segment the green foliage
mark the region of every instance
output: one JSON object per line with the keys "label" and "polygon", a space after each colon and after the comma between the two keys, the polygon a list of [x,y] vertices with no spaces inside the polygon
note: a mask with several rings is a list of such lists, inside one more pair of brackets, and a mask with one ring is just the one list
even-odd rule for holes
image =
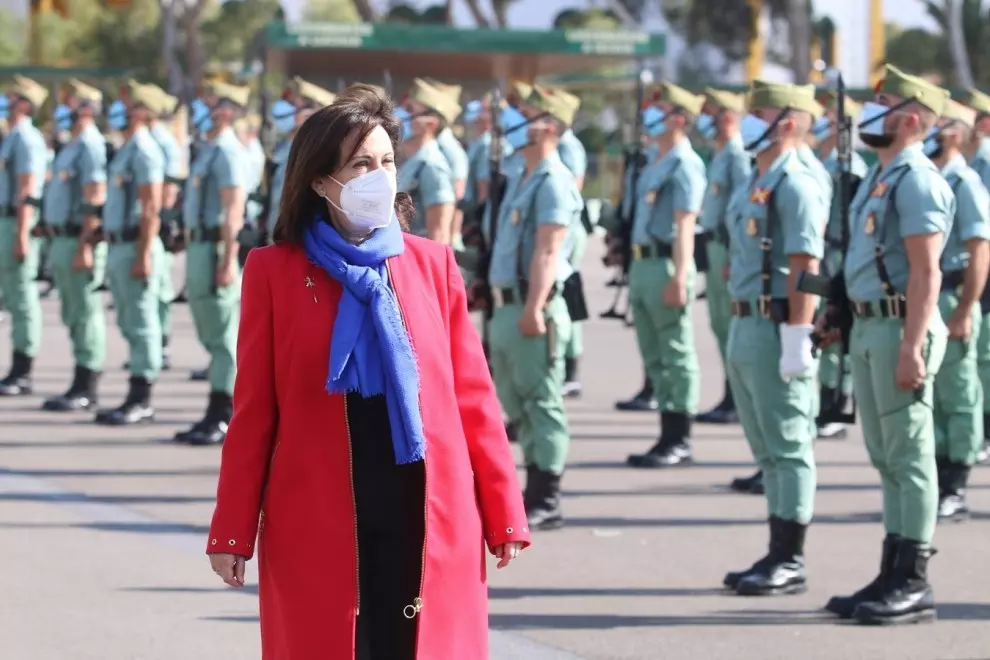
{"label": "green foliage", "polygon": [[942,35],[919,29],[902,30],[888,24],[886,28],[886,61],[906,71],[920,75],[938,74],[950,75],[953,70],[953,65],[947,39]]}
{"label": "green foliage", "polygon": [[224,63],[236,63],[249,56],[249,51],[258,35],[280,7],[279,0],[229,0],[221,5],[218,10],[201,23],[201,31],[205,48],[212,60]]}
{"label": "green foliage", "polygon": [[8,10],[0,8],[0,66],[9,66],[23,61],[26,55],[27,41],[27,27],[25,21]]}
{"label": "green foliage", "polygon": [[565,9],[556,16],[553,22],[554,29],[574,29],[578,28],[595,29],[616,29],[621,26],[621,20],[612,10],[592,9],[587,10],[571,9]]}
{"label": "green foliage", "polygon": [[[979,87],[986,87],[990,80],[990,53],[985,46],[990,38],[990,9],[985,9],[981,0],[961,0],[963,34],[974,82]],[[945,58],[937,61],[930,61],[927,65],[919,58],[911,61],[919,66],[913,70],[920,72],[937,72],[943,74],[946,80],[956,85],[955,72],[948,44],[948,22],[942,0],[917,0],[924,4],[929,15],[940,28],[940,34],[935,35],[941,44],[940,48],[944,48]],[[919,41],[912,36],[915,42]]]}
{"label": "green foliage", "polygon": [[360,22],[360,17],[354,3],[350,0],[307,0],[303,13],[303,18],[308,21]]}
{"label": "green foliage", "polygon": [[391,8],[384,18],[386,22],[394,23],[417,24],[434,24],[443,25],[448,24],[448,14],[446,5],[441,4],[429,6],[421,12],[409,5],[404,4],[400,4]]}
{"label": "green foliage", "polygon": [[75,65],[83,64],[98,67],[131,68],[139,75],[152,76],[156,73],[161,51],[160,10],[156,0],[132,0],[127,7],[116,9],[105,9],[99,0],[74,0],[70,17],[73,24],[72,37],[65,49],[65,56],[69,61],[64,63]]}

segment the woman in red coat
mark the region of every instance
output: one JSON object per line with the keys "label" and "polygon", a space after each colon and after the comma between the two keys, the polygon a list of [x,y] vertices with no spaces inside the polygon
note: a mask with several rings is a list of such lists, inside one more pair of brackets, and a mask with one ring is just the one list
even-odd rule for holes
{"label": "woman in red coat", "polygon": [[301,125],[290,152],[274,246],[252,250],[244,270],[233,417],[224,443],[217,499],[207,547],[214,570],[231,586],[243,586],[245,563],[258,547],[263,658],[269,660],[482,660],[488,657],[485,544],[505,567],[530,541],[514,464],[480,341],[467,312],[464,284],[449,247],[402,233],[398,220],[408,214],[409,197],[396,195],[394,153],[401,129],[390,101],[377,88],[357,84]]}

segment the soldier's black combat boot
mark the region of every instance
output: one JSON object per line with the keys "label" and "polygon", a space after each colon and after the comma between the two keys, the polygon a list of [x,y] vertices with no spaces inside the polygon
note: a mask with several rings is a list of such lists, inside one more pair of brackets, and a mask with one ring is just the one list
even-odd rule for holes
{"label": "soldier's black combat boot", "polygon": [[189,379],[192,381],[201,382],[209,380],[209,368],[205,368],[200,370],[195,370],[190,373]]}
{"label": "soldier's black combat boot", "polygon": [[735,407],[731,388],[728,381],[725,382],[724,396],[721,402],[713,409],[697,416],[696,421],[700,423],[713,424],[733,424],[738,423],[739,419]]}
{"label": "soldier's black combat boot", "polygon": [[876,600],[881,597],[885,584],[889,580],[896,558],[900,536],[889,534],[884,539],[879,574],[868,584],[849,596],[837,596],[830,598],[824,609],[844,619],[851,618],[857,607],[862,603]]}
{"label": "soldier's black combat boot", "polygon": [[117,408],[98,412],[95,419],[96,424],[115,426],[130,425],[153,421],[155,412],[150,403],[151,391],[151,383],[147,379],[132,376],[129,381],[129,390],[122,405]]}
{"label": "soldier's black combat boot", "polygon": [[803,552],[807,526],[796,521],[780,520],[778,524],[779,528],[779,540],[775,548],[771,549],[768,562],[757,570],[740,579],[736,589],[737,594],[745,596],[763,596],[788,595],[804,593],[807,587]]}
{"label": "soldier's black combat boot", "polygon": [[100,373],[81,366],[76,366],[72,383],[67,391],[62,395],[48,399],[42,404],[42,410],[61,412],[88,411],[97,406],[97,389]]}
{"label": "soldier's black combat boot", "polygon": [[858,604],[853,614],[853,619],[858,623],[868,625],[891,625],[932,621],[937,617],[933,592],[928,580],[928,561],[935,553],[934,549],[912,540],[902,539],[897,543],[896,555],[890,576],[877,599]]}
{"label": "soldier's black combat boot", "polygon": [[754,474],[748,477],[741,477],[733,479],[729,486],[731,490],[742,493],[753,494],[759,494],[761,495],[765,493],[762,470],[757,470]]}
{"label": "soldier's black combat boot", "polygon": [[659,408],[654,396],[654,392],[652,382],[647,376],[642,389],[630,399],[616,402],[615,409],[622,411],[655,411]]}
{"label": "soldier's black combat boot", "polygon": [[524,502],[529,528],[533,531],[546,531],[558,529],[564,524],[560,501],[560,487],[561,475],[542,470],[530,464],[527,468],[527,481],[524,496]]}
{"label": "soldier's black combat boot", "polygon": [[780,524],[783,520],[775,516],[771,516],[768,520],[769,526],[769,537],[768,551],[767,555],[759,559],[751,566],[747,570],[731,572],[727,573],[723,580],[723,585],[731,590],[735,590],[741,580],[749,575],[765,570],[769,567],[773,557],[777,551],[776,549],[780,542]]}
{"label": "soldier's black combat boot", "polygon": [[222,392],[211,392],[208,406],[205,417],[195,430],[191,431],[185,440],[188,444],[200,446],[222,444],[226,436],[230,420],[233,412],[232,399],[229,394]]}
{"label": "soldier's black combat boot", "polygon": [[0,383],[0,396],[21,396],[33,394],[33,383],[31,375],[33,359],[22,352],[14,351],[10,370],[7,375]]}
{"label": "soldier's black combat boot", "polygon": [[940,493],[938,509],[938,521],[961,521],[969,518],[969,511],[965,495],[965,491],[971,469],[968,465],[946,461],[939,473],[939,481]]}
{"label": "soldier's black combat boot", "polygon": [[818,439],[844,439],[847,435],[846,425],[835,420],[835,415],[840,414],[844,411],[848,402],[848,397],[834,388],[823,386],[820,391],[820,403],[819,414],[816,421]]}
{"label": "soldier's black combat boot", "polygon": [[582,386],[579,379],[578,370],[578,358],[565,358],[564,362],[565,368],[565,373],[564,382],[562,388],[562,395],[566,398],[580,398],[582,393]]}
{"label": "soldier's black combat boot", "polygon": [[688,466],[693,464],[693,456],[690,444],[691,426],[691,418],[685,413],[667,413],[661,413],[661,434],[657,443],[645,454],[627,456],[627,462],[631,467],[648,468],[659,468]]}

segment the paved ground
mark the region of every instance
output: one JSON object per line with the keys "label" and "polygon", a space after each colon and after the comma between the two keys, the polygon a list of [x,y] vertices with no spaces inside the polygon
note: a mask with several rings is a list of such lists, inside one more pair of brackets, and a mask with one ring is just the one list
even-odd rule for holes
{"label": "paved ground", "polygon": [[[619,323],[595,321],[588,324],[584,398],[570,406],[574,455],[566,477],[568,528],[538,537],[535,546],[507,571],[491,572],[491,619],[493,660],[793,660],[987,660],[990,656],[990,599],[986,569],[990,555],[990,468],[978,469],[971,492],[974,521],[939,529],[932,572],[941,607],[936,625],[886,630],[837,625],[818,611],[830,594],[852,591],[875,574],[882,531],[879,522],[880,493],[859,437],[817,445],[820,479],[817,522],[808,535],[810,591],[804,596],[759,600],[728,596],[718,588],[725,570],[748,565],[766,544],[762,499],[731,494],[722,485],[752,468],[739,427],[696,429],[697,467],[665,473],[632,471],[622,466],[626,454],[649,447],[657,430],[654,414],[613,413],[612,402],[638,389],[640,375],[633,335]],[[200,415],[206,386],[186,381],[187,372],[204,364],[185,305],[177,308],[176,369],[165,375],[157,390],[158,425],[111,431],[88,424],[89,415],[51,417],[38,411],[41,396],[60,393],[68,383],[69,354],[54,299],[45,303],[47,343],[37,366],[37,397],[0,401],[0,657],[12,660],[167,660],[207,657],[217,660],[258,657],[256,594],[234,592],[219,586],[203,555],[203,539],[212,509],[219,450],[172,447],[166,439]],[[704,405],[720,397],[722,377],[701,302],[695,310],[705,380]],[[104,402],[117,404],[125,389],[124,344],[115,330],[110,332],[110,368],[103,385]],[[587,257],[587,279],[594,309],[605,310],[610,300],[595,246]],[[5,371],[10,348],[7,323],[0,326],[0,354]]]}

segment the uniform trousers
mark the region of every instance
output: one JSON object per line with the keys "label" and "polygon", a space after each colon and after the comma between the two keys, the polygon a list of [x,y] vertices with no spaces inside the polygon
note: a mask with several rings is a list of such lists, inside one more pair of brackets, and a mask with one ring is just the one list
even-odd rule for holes
{"label": "uniform trousers", "polygon": [[100,288],[104,281],[106,274],[108,251],[106,244],[101,243],[93,247],[93,266],[92,270],[78,271],[72,265],[79,243],[76,237],[54,237],[51,243],[51,271],[55,285],[59,292],[61,320],[68,330],[75,364],[80,367],[99,372],[103,370],[106,354],[106,317]]}
{"label": "uniform trousers", "polygon": [[38,288],[35,282],[40,263],[42,240],[34,237],[29,238],[27,256],[21,261],[14,259],[13,250],[18,231],[16,219],[9,217],[0,217],[0,296],[11,316],[11,342],[13,350],[32,358],[36,356],[40,347],[42,334],[42,312]]}
{"label": "uniform trousers", "polygon": [[946,353],[947,332],[940,318],[933,319],[922,350],[927,376],[922,387],[914,391],[904,391],[896,385],[896,373],[905,321],[897,318],[856,318],[853,326],[851,342],[852,371],[860,418],[867,450],[872,463],[881,475],[884,522],[887,533],[925,544],[931,542],[937,520],[938,488],[935,454],[935,434],[933,414],[934,380]]}
{"label": "uniform trousers", "polygon": [[514,424],[526,464],[559,475],[563,472],[568,454],[570,439],[562,393],[564,374],[564,352],[571,333],[571,323],[564,300],[557,293],[548,302],[543,312],[548,333],[535,337],[523,337],[517,325],[525,306],[518,302],[496,308],[490,323],[490,362],[498,397],[509,420]]}
{"label": "uniform trousers", "polygon": [[727,346],[731,316],[731,298],[729,294],[727,281],[723,276],[723,271],[729,260],[729,255],[727,247],[715,238],[707,242],[706,247],[709,263],[709,269],[706,278],[706,298],[710,328],[716,339],[721,359],[724,366],[727,356]]}
{"label": "uniform trousers", "polygon": [[757,316],[733,317],[729,333],[727,372],[743,430],[757,463],[762,471],[769,515],[805,524],[812,520],[817,477],[812,444],[816,434],[814,415],[817,399],[814,383],[814,373],[784,381],[779,374],[780,342],[778,326],[770,320]]}
{"label": "uniform trousers", "polygon": [[[976,457],[984,442],[983,406],[984,393],[979,379],[976,346],[980,338],[980,311],[977,303],[972,309],[973,335],[967,340],[948,339],[943,360],[934,381],[934,425],[937,456],[955,463],[970,465],[975,463]],[[944,320],[950,318],[958,308],[959,299],[955,291],[945,291],[939,295],[939,310]]]}
{"label": "uniform trousers", "polygon": [[[990,392],[990,313],[984,314],[981,311],[979,336],[975,343],[977,357],[978,373],[983,393]],[[990,415],[990,396],[984,396],[983,405],[983,410],[984,414]]]}
{"label": "uniform trousers", "polygon": [[160,275],[164,252],[162,242],[156,237],[153,241],[151,250],[152,268],[149,277],[137,280],[131,273],[137,249],[136,243],[132,242],[114,244],[109,247],[107,271],[109,286],[113,299],[119,328],[129,347],[129,369],[132,376],[154,382],[160,373],[162,365],[162,332],[159,311],[161,279]]}
{"label": "uniform trousers", "polygon": [[167,340],[172,334],[172,317],[171,302],[175,298],[175,294],[171,270],[172,272],[173,255],[166,251],[163,254],[162,263],[159,274],[161,279],[159,294],[159,318],[162,329],[162,333],[163,339]]}
{"label": "uniform trousers", "polygon": [[210,356],[208,375],[211,391],[232,395],[236,368],[236,344],[240,310],[240,279],[227,287],[216,287],[216,277],[217,266],[223,261],[225,248],[221,244],[210,242],[194,242],[187,246],[187,269],[186,292],[198,339]]}

